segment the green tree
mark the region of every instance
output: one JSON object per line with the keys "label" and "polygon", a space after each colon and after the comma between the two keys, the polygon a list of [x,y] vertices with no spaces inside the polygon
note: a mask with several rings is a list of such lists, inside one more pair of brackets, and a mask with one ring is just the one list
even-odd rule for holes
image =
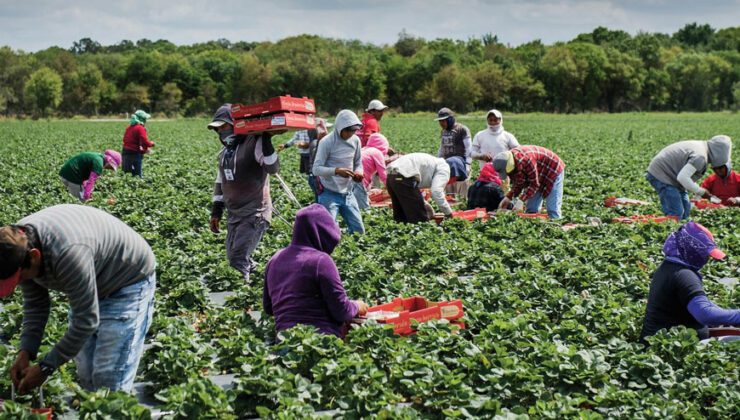
{"label": "green tree", "polygon": [[28,107],[35,117],[46,117],[49,113],[57,109],[61,102],[63,85],[62,78],[52,70],[47,67],[43,67],[32,73],[24,88],[24,96]]}
{"label": "green tree", "polygon": [[176,84],[171,82],[163,85],[161,94],[157,103],[157,109],[161,112],[163,112],[169,116],[177,115],[180,109],[180,105],[182,98],[182,92]]}
{"label": "green tree", "polygon": [[472,76],[456,65],[451,65],[441,70],[426,87],[419,92],[419,99],[423,101],[428,106],[433,105],[434,107],[443,106],[449,107],[457,112],[466,112],[470,111],[474,108],[474,104],[480,100],[482,93],[482,89]]}
{"label": "green tree", "polygon": [[708,24],[699,25],[699,24],[695,22],[693,23],[687,24],[673,35],[674,39],[689,47],[697,47],[709,45],[712,40],[715,30]]}
{"label": "green tree", "polygon": [[704,111],[717,109],[720,104],[720,89],[722,85],[722,81],[732,70],[728,62],[717,56],[710,54],[687,52],[679,55],[667,65],[667,70],[671,76],[671,102],[676,110],[689,110]]}
{"label": "green tree", "polygon": [[147,87],[143,85],[133,83],[129,83],[121,93],[119,99],[120,105],[126,113],[133,113],[136,109],[143,108],[147,108],[150,104],[149,91]]}
{"label": "green tree", "polygon": [[102,72],[93,64],[85,64],[78,67],[77,71],[71,75],[65,84],[64,95],[62,106],[63,111],[71,114],[75,114],[79,113],[87,115],[97,114],[100,106],[102,94],[103,82]]}

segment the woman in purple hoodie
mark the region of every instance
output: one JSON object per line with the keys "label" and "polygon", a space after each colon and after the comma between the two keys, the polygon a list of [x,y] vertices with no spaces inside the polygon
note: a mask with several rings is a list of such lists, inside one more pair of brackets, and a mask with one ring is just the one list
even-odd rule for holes
{"label": "woman in purple hoodie", "polygon": [[263,299],[263,306],[266,313],[275,316],[276,329],[280,331],[288,329],[298,324],[313,325],[323,333],[342,337],[343,325],[357,316],[365,315],[368,306],[360,300],[353,301],[348,299],[336,266],[330,255],[341,239],[340,229],[328,211],[322,205],[313,204],[297,212],[291,244],[274,255],[266,266]]}

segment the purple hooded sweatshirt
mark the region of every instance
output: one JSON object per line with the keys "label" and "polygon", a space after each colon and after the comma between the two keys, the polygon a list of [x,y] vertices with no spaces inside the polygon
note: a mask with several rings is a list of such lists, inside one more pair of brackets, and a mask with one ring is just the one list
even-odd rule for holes
{"label": "purple hooded sweatshirt", "polygon": [[359,305],[348,299],[336,266],[330,255],[339,242],[341,235],[339,227],[325,208],[318,204],[313,204],[297,212],[291,244],[275,254],[267,264],[265,275],[265,285],[263,295],[263,306],[266,313],[275,316],[276,329],[280,331],[291,328],[297,324],[306,324],[315,326],[323,333],[341,336],[343,324],[351,320],[357,315]]}

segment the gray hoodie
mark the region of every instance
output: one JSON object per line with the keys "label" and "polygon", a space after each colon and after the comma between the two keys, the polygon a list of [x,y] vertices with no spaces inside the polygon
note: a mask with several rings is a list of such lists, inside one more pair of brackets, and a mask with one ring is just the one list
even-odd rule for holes
{"label": "gray hoodie", "polygon": [[653,159],[648,168],[648,172],[660,181],[684,190],[684,186],[678,181],[678,173],[688,164],[692,165],[697,171],[690,178],[695,182],[701,178],[709,167],[719,167],[725,165],[731,168],[731,141],[729,137],[724,135],[713,136],[709,141],[691,140],[678,142],[670,145],[661,150]]}
{"label": "gray hoodie", "polygon": [[355,113],[349,110],[342,110],[337,114],[333,130],[318,143],[316,154],[312,168],[312,173],[319,178],[323,187],[331,191],[343,194],[351,192],[353,179],[335,175],[335,168],[347,168],[357,173],[363,173],[360,139],[355,135],[346,140],[342,139],[340,134],[343,129],[357,125],[362,126],[361,122]]}

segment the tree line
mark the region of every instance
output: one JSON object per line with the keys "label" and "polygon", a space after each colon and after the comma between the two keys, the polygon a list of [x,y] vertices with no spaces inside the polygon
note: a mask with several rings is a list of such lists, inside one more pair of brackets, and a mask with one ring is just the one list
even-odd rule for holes
{"label": "tree line", "polygon": [[372,98],[381,98],[392,107],[404,112],[427,111],[447,106],[458,112],[497,107],[512,112],[542,111],[564,113],[595,111],[710,111],[740,108],[740,27],[717,29],[691,22],[672,35],[642,32],[633,36],[626,32],[599,27],[570,41],[546,45],[537,40],[514,47],[504,45],[492,34],[466,40],[439,39],[427,40],[402,31],[395,44],[378,46],[354,40],[339,40],[310,35],[291,37],[275,42],[231,42],[225,39],[180,47],[166,40],[123,41],[107,46],[85,37],[67,49],[53,47],[30,54],[7,46],[0,48],[0,114],[30,117],[127,114],[140,107],[152,113],[191,116],[211,112],[223,102],[251,102],[286,93],[314,98],[322,111],[333,113],[344,107],[361,108]]}

